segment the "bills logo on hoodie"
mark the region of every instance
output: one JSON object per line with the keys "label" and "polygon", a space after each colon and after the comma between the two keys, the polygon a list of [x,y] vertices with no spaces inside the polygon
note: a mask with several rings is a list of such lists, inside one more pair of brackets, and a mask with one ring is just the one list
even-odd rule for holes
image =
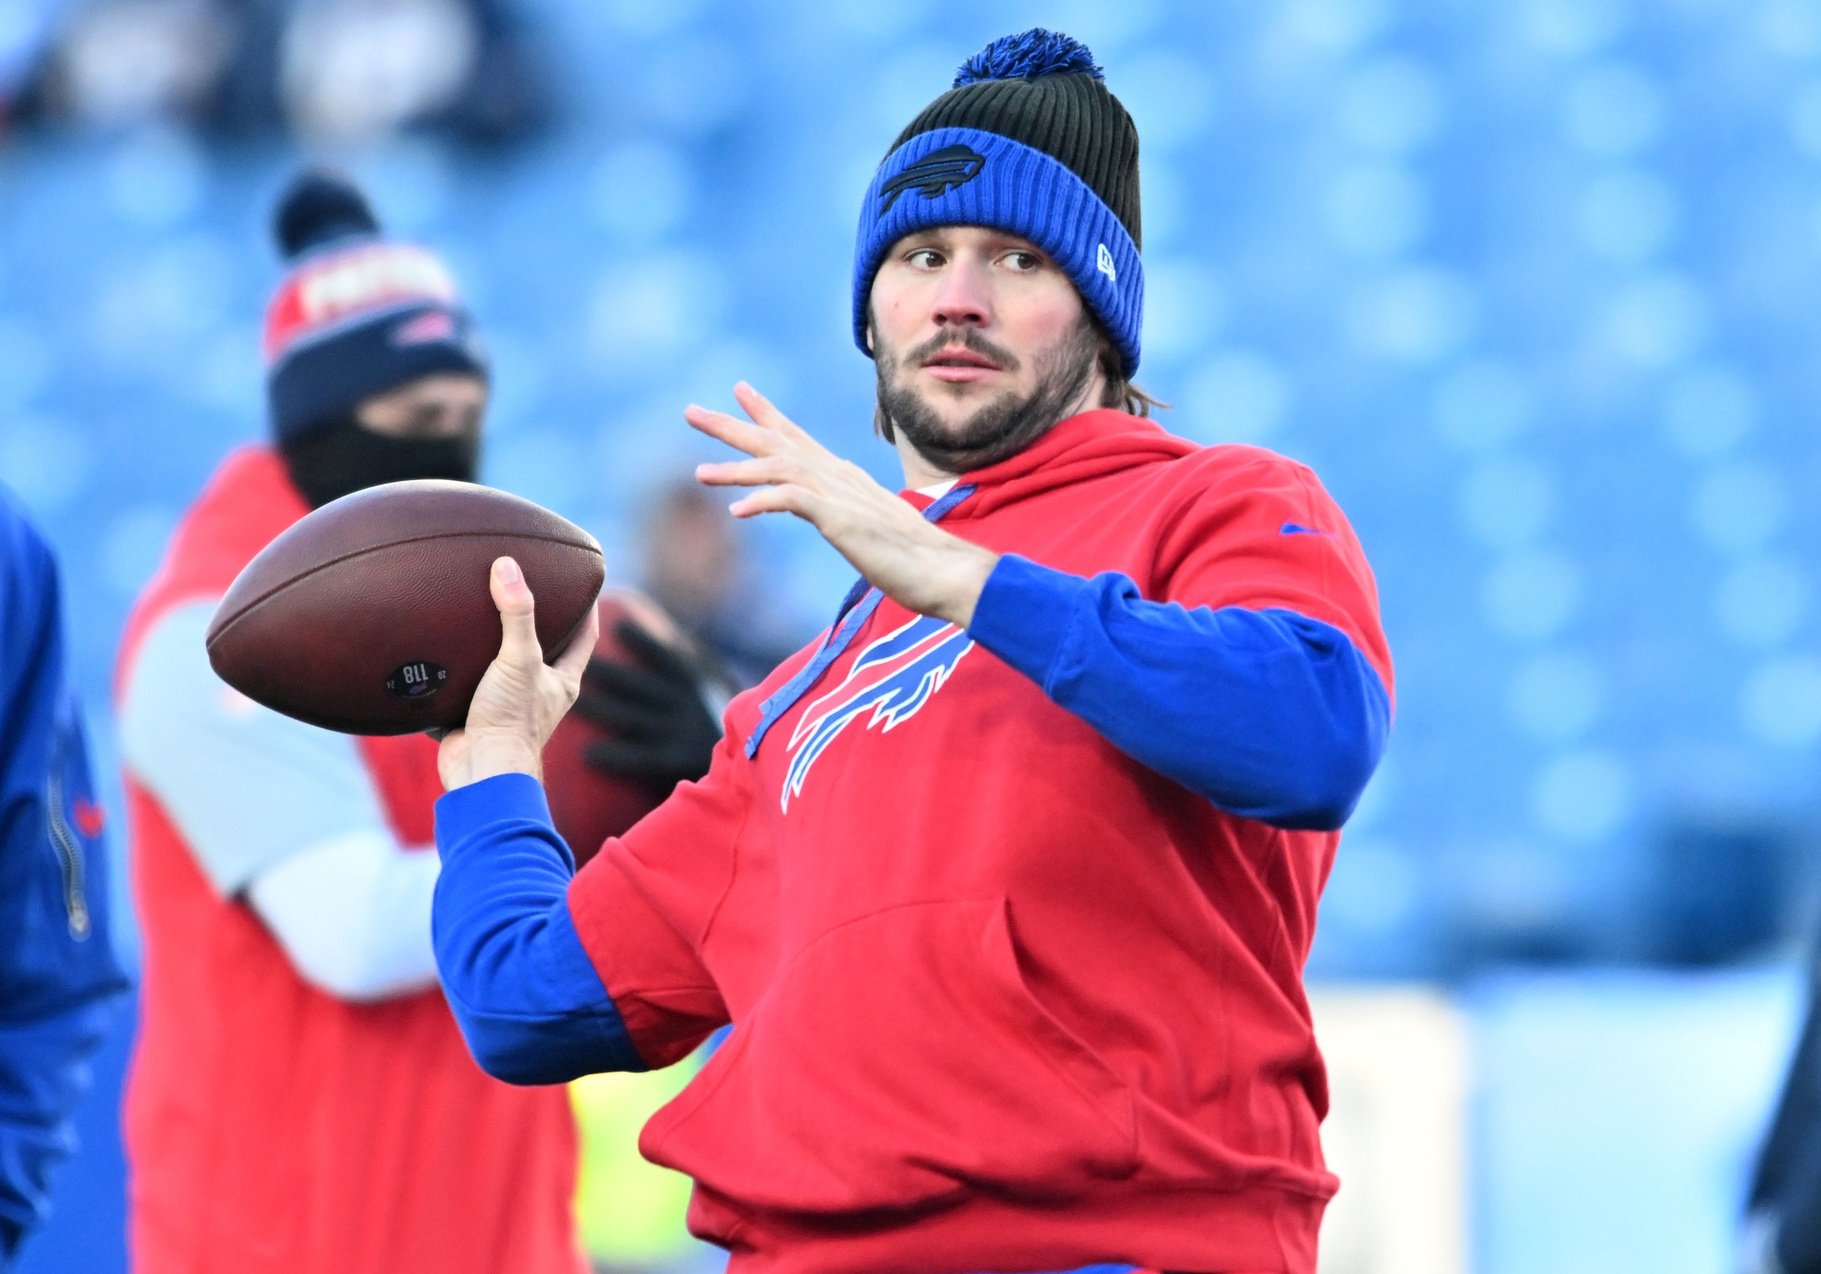
{"label": "bills logo on hoodie", "polygon": [[788,749],[791,755],[781,796],[781,809],[788,810],[791,799],[802,791],[811,768],[824,751],[851,724],[865,715],[865,728],[895,729],[922,709],[947,680],[974,643],[964,630],[939,619],[921,616],[868,645],[860,653],[842,682],[809,705],[793,730]]}

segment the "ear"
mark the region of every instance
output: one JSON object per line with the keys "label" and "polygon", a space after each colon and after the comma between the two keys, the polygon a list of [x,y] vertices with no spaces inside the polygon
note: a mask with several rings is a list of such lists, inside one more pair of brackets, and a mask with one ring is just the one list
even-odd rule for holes
{"label": "ear", "polygon": [[876,320],[873,302],[869,293],[865,310],[865,321],[863,331],[864,347],[869,356],[876,355]]}

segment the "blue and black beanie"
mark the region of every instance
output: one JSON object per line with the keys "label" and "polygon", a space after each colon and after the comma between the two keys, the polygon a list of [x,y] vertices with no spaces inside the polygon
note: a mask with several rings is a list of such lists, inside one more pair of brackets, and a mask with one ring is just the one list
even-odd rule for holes
{"label": "blue and black beanie", "polygon": [[297,176],[280,199],[273,229],[290,269],[268,306],[264,338],[270,423],[280,442],[294,441],[353,417],[361,401],[427,375],[449,372],[488,376],[487,358],[449,270],[422,246],[385,237],[369,203],[355,186],[337,174],[312,169]]}
{"label": "blue and black beanie", "polygon": [[952,88],[933,101],[900,134],[872,180],[860,215],[853,297],[855,341],[866,352],[867,310],[873,279],[890,245],[907,234],[941,225],[980,225],[1016,234],[1043,248],[1068,275],[1112,340],[1129,379],[1139,364],[1143,297],[1137,130],[1127,111],[1108,89],[1088,47],[1063,34],[1038,28],[995,40],[961,67]]}

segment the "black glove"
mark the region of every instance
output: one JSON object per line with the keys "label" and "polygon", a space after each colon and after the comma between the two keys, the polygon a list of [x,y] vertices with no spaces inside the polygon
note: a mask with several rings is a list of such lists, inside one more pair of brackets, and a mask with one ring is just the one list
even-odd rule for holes
{"label": "black glove", "polygon": [[615,635],[640,666],[610,662],[597,656],[588,661],[575,710],[581,717],[605,729],[612,737],[590,743],[584,753],[590,766],[613,777],[645,780],[667,791],[680,781],[700,779],[707,771],[722,730],[708,706],[707,694],[715,682],[711,672],[688,654],[656,638],[631,620],[621,619],[614,628]]}

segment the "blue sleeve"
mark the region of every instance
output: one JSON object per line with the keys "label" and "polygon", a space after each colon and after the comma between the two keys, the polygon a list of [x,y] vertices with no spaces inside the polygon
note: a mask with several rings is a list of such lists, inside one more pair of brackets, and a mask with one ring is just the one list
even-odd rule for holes
{"label": "blue sleeve", "polygon": [[11,1253],[26,1232],[47,1214],[51,1168],[75,1148],[70,1116],[89,1085],[88,1059],[105,1036],[126,983],[109,935],[102,824],[78,710],[65,682],[57,577],[49,551],[0,494],[0,1253]]}
{"label": "blue sleeve", "polygon": [[978,601],[969,633],[987,649],[1038,683],[1053,701],[1080,717],[1128,755],[1235,814],[1287,828],[1332,830],[1342,825],[1359,799],[1383,751],[1391,720],[1388,697],[1381,679],[1346,634],[1331,625],[1282,609],[1198,608],[1143,599],[1132,579],[1114,572],[1084,579],[1008,554],[1000,559]]}
{"label": "blue sleeve", "polygon": [[442,865],[433,900],[432,937],[442,987],[472,1054],[489,1075],[516,1084],[555,1084],[594,1072],[646,1069],[614,1004],[581,943],[568,908],[567,891],[575,870],[570,852],[553,827],[542,787],[527,775],[496,776],[446,793],[436,804],[436,837]]}

